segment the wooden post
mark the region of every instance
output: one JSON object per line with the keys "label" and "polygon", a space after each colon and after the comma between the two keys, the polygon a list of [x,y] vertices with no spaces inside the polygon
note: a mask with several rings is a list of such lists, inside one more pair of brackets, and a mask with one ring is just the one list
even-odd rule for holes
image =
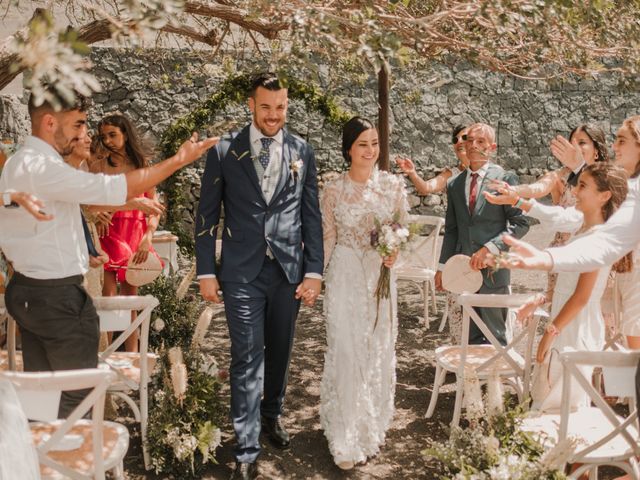
{"label": "wooden post", "polygon": [[389,140],[390,136],[389,112],[389,64],[385,61],[380,69],[378,73],[378,101],[379,105],[378,122],[379,143],[380,147],[379,166],[380,170],[389,170]]}

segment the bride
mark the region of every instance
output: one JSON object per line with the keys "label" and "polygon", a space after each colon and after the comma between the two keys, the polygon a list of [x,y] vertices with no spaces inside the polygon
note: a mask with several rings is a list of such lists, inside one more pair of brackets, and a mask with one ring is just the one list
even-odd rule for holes
{"label": "bride", "polygon": [[326,290],[324,303],[327,335],[327,349],[321,386],[320,419],[335,462],[341,469],[351,469],[357,463],[377,454],[392,420],[394,409],[397,321],[395,309],[396,292],[393,276],[391,282],[391,297],[377,302],[374,295],[382,262],[390,269],[398,254],[382,258],[370,244],[370,233],[375,227],[376,218],[383,223],[391,221],[395,213],[400,213],[400,223],[406,223],[408,207],[402,178],[376,169],[379,153],[378,134],[371,121],[355,116],[343,128],[342,153],[350,169],[325,187],[321,199],[323,218]]}

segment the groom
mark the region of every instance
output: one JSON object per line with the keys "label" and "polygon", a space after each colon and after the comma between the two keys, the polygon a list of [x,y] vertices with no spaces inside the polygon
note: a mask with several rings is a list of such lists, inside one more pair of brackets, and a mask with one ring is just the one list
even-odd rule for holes
{"label": "groom", "polygon": [[[225,140],[209,153],[203,175],[196,233],[197,274],[203,298],[220,304],[219,288],[223,289],[226,315],[231,341],[231,414],[237,441],[235,450],[236,468],[231,478],[248,479],[257,477],[257,458],[260,452],[259,435],[262,427],[273,444],[286,449],[291,441],[280,421],[296,320],[301,298],[312,305],[320,291],[323,266],[322,226],[317,191],[316,167],[313,150],[309,144],[284,129],[288,103],[287,91],[273,73],[265,73],[255,78],[248,101],[253,122],[231,138]],[[223,204],[224,208],[221,266],[217,270],[215,262],[215,240]]]}

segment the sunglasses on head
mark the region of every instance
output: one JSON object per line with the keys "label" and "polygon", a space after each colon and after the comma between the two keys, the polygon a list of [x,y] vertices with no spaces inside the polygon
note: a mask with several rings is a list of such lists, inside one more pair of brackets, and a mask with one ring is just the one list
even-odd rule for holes
{"label": "sunglasses on head", "polygon": [[460,141],[466,141],[467,139],[467,135],[465,134],[459,137],[457,136],[453,136],[452,138],[452,142],[454,145],[458,143]]}

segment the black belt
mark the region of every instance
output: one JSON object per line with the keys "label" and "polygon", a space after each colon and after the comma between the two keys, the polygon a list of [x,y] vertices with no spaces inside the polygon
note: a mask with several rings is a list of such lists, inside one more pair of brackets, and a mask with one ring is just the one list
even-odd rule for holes
{"label": "black belt", "polygon": [[84,279],[83,275],[77,275],[56,279],[36,279],[28,277],[16,271],[11,278],[11,282],[21,285],[41,287],[49,287],[71,285],[81,285]]}

